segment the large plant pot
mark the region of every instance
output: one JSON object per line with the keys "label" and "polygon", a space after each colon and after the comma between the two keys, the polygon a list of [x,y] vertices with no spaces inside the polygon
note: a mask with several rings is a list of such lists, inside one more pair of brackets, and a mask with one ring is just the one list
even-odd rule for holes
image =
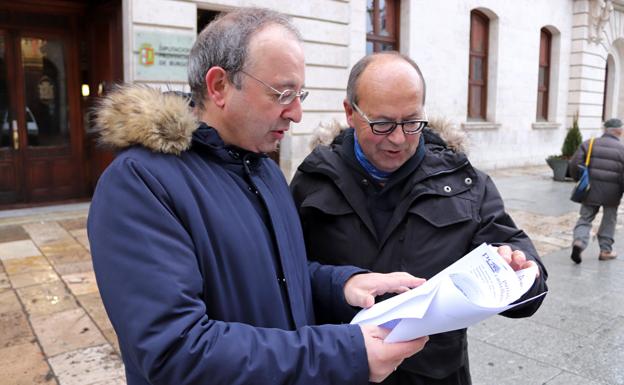
{"label": "large plant pot", "polygon": [[557,181],[565,181],[568,167],[568,160],[561,158],[547,158],[546,161],[547,163],[553,171],[553,179]]}

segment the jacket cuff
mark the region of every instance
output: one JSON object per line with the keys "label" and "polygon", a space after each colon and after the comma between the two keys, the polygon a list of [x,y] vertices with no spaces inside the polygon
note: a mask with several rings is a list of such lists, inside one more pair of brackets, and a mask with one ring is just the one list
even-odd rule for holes
{"label": "jacket cuff", "polygon": [[371,271],[352,266],[341,266],[337,268],[334,277],[334,288],[335,292],[333,293],[335,314],[338,318],[340,320],[344,322],[349,322],[361,308],[352,306],[347,303],[344,293],[344,287],[347,281],[353,276],[357,274],[363,274],[368,273]]}

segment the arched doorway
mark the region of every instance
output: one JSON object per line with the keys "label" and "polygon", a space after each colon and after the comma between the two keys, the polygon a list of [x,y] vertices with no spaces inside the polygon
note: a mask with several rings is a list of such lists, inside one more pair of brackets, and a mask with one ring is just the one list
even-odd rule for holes
{"label": "arched doorway", "polygon": [[603,121],[613,117],[624,117],[624,80],[621,74],[624,69],[624,38],[619,38],[613,42],[607,56],[605,64],[604,79],[603,109],[602,117]]}
{"label": "arched doorway", "polygon": [[614,106],[613,107],[614,95],[614,89],[615,81],[614,77],[615,73],[615,61],[613,55],[609,54],[608,55],[605,65],[604,89],[603,98],[602,120],[605,121],[613,116]]}

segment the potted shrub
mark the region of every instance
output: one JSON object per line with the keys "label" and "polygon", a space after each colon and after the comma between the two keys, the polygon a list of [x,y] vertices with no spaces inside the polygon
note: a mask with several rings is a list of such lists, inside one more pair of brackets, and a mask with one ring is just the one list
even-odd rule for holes
{"label": "potted shrub", "polygon": [[573,118],[573,126],[568,131],[565,137],[561,150],[561,154],[557,155],[552,155],[547,158],[546,161],[553,171],[553,179],[557,181],[566,181],[568,162],[582,142],[582,136],[578,126],[578,111]]}

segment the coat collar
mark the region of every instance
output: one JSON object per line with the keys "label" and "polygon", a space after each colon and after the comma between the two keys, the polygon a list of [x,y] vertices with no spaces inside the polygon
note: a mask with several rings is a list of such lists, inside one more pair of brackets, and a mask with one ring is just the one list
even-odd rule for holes
{"label": "coat collar", "polygon": [[[446,145],[445,141],[438,136],[435,132],[427,130],[423,132],[424,143],[425,147],[425,157],[416,167],[410,168],[410,172],[415,173],[414,184],[430,176],[451,172],[468,164],[467,156],[462,152],[457,152]],[[303,172],[315,172],[324,174],[335,181],[341,179],[343,172],[341,169],[342,160],[340,154],[349,150],[344,146],[350,146],[349,137],[352,141],[352,129],[347,129],[341,131],[334,139],[330,146],[321,145],[316,147],[298,168]]]}
{"label": "coat collar", "polygon": [[206,151],[212,154],[219,159],[228,163],[243,163],[249,167],[254,168],[258,166],[261,159],[266,158],[266,154],[252,152],[232,145],[228,145],[224,143],[217,130],[203,122],[200,122],[197,129],[192,133],[191,148],[196,151]]}
{"label": "coat collar", "polygon": [[[348,160],[341,154],[353,142],[349,142],[350,130],[343,130],[335,139],[330,146],[318,145],[298,168],[302,173],[321,174],[329,178],[339,191],[348,204],[360,218],[372,235],[377,238],[373,222],[367,209],[367,198],[362,189],[355,185],[365,176],[363,172],[361,178],[354,174],[354,168],[353,164],[347,164]],[[388,226],[387,231],[378,239],[380,246],[386,241],[403,216],[403,212],[408,209],[414,199],[423,194],[431,193],[430,186],[420,183],[431,177],[446,174],[450,174],[469,165],[466,155],[462,153],[457,153],[445,146],[443,141],[436,135],[424,134],[425,155],[421,162],[414,167],[408,169],[409,175],[403,176],[408,180],[403,188],[405,196]],[[331,202],[335,204],[340,200],[332,199],[323,199],[324,202]],[[351,133],[351,141],[353,137]]]}

